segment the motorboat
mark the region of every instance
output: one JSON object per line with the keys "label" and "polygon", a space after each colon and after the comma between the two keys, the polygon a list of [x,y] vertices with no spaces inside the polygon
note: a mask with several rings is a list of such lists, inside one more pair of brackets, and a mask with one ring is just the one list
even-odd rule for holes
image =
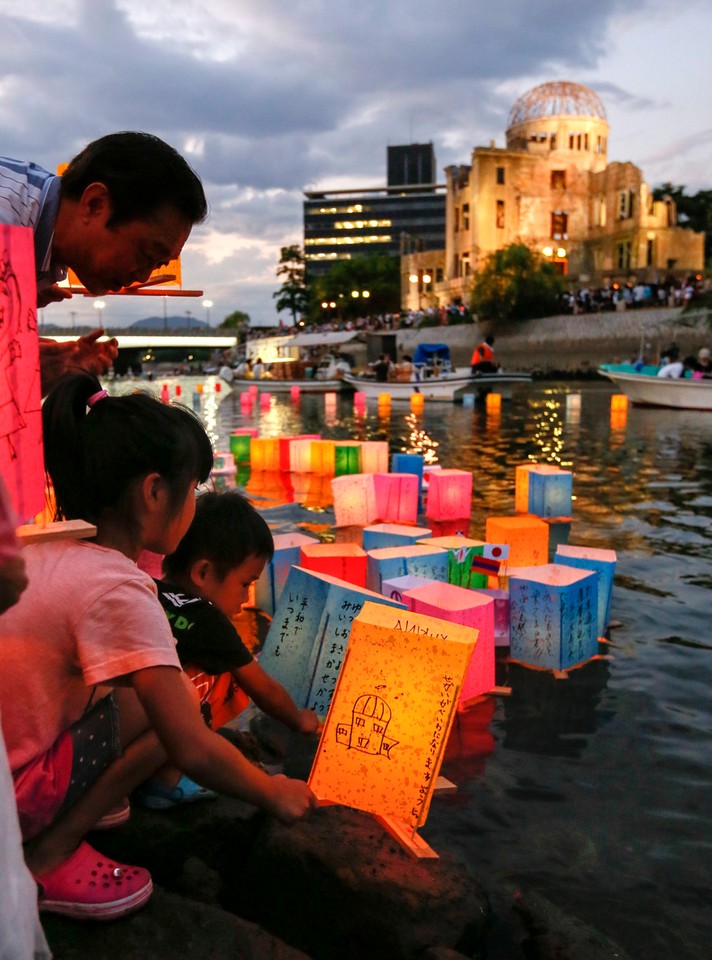
{"label": "motorboat", "polygon": [[394,378],[383,381],[377,380],[374,374],[359,375],[345,372],[343,380],[356,391],[362,392],[367,399],[377,399],[380,394],[389,394],[393,400],[409,400],[414,393],[419,393],[429,400],[451,402],[460,401],[465,393],[473,393],[477,396],[483,396],[498,385],[531,382],[531,373],[499,370],[491,373],[480,372],[472,374],[469,369],[457,370],[452,367],[449,345],[445,344],[419,344],[413,356],[412,369],[406,379],[398,379],[398,369]]}
{"label": "motorboat", "polygon": [[658,366],[646,366],[637,370],[634,364],[604,364],[599,369],[599,373],[611,380],[622,393],[626,395],[634,405],[693,410],[712,410],[712,379],[697,379],[688,375],[680,378],[657,377]]}

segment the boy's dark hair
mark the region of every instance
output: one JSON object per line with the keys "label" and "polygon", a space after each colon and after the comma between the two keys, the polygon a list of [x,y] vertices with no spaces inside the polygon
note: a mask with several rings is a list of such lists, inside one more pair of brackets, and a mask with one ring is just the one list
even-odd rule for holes
{"label": "boy's dark hair", "polygon": [[270,561],[274,554],[274,543],[272,534],[265,520],[244,496],[234,490],[218,493],[212,492],[199,496],[194,520],[174,553],[165,557],[163,563],[163,570],[167,577],[185,575],[195,561],[206,559],[213,564],[217,576],[222,580],[234,569],[253,556]]}
{"label": "boy's dark hair", "polygon": [[123,515],[128,526],[135,527],[135,519],[130,513],[130,495],[134,481],[152,472],[159,473],[168,485],[174,510],[179,510],[192,483],[206,481],[213,466],[212,446],[204,428],[196,416],[185,407],[163,403],[151,394],[139,392],[116,397],[102,396],[88,409],[87,401],[102,389],[98,379],[90,373],[81,372],[66,377],[49,393],[42,410],[45,466],[54,487],[57,519],[83,519],[95,524],[108,509]]}
{"label": "boy's dark hair", "polygon": [[131,221],[148,219],[164,206],[172,206],[192,224],[201,223],[206,219],[208,207],[201,181],[183,157],[173,148],[157,137],[146,133],[129,131],[110,134],[90,143],[71,161],[61,177],[61,196],[76,201],[80,199],[87,186],[95,182],[103,183],[108,189],[112,205],[112,216],[108,226],[114,226]]}

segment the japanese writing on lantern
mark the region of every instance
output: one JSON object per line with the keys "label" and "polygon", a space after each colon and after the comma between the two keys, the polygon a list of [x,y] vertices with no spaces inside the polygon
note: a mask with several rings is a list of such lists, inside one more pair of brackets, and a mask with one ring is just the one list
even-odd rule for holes
{"label": "japanese writing on lantern", "polygon": [[428,743],[422,771],[415,801],[410,812],[416,825],[420,820],[423,813],[427,808],[427,801],[433,785],[433,778],[438,768],[438,760],[443,744],[443,739],[448,728],[448,722],[456,690],[456,686],[453,677],[447,674],[443,676],[433,720],[433,728]]}
{"label": "japanese writing on lantern", "polygon": [[344,598],[335,611],[327,614],[319,656],[310,693],[310,706],[318,715],[324,715],[327,711],[334,693],[339,673],[343,664],[345,653],[353,622],[362,609],[363,601],[354,599]]}
{"label": "japanese writing on lantern", "polygon": [[282,644],[289,642],[294,642],[298,645],[304,630],[304,625],[309,604],[308,597],[290,590],[287,598],[288,602],[282,619],[279,625],[278,639],[274,652],[274,657],[279,657],[282,652]]}
{"label": "japanese writing on lantern", "polygon": [[408,633],[416,633],[423,636],[433,636],[447,640],[448,634],[441,632],[432,630],[428,627],[416,622],[410,621],[407,617],[403,619],[397,619],[393,629]]}

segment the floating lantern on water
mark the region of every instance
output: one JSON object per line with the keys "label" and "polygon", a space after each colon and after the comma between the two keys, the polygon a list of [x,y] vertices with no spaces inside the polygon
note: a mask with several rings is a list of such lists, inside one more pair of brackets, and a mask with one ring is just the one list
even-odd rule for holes
{"label": "floating lantern on water", "polygon": [[564,517],[570,517],[572,512],[572,475],[570,471],[558,470],[545,473],[533,470],[529,475],[529,513],[543,518]]}
{"label": "floating lantern on water", "polygon": [[628,397],[624,394],[612,394],[610,402],[610,408],[611,412],[619,412],[628,410]]}
{"label": "floating lantern on water", "polygon": [[559,564],[545,564],[540,566],[518,568],[510,573],[509,583],[510,605],[510,652],[513,659],[528,665],[556,670],[564,670],[584,662],[598,653],[597,607],[597,573]]}
{"label": "floating lantern on water", "polygon": [[280,444],[278,438],[273,438],[253,437],[250,447],[250,462],[253,469],[259,471],[278,471],[281,469],[280,458]]}
{"label": "floating lantern on water", "polygon": [[291,401],[300,401],[300,389],[299,385],[295,384],[291,386],[290,391]]}
{"label": "floating lantern on water", "polygon": [[472,507],[472,494],[473,476],[471,472],[457,469],[443,469],[429,474],[429,479],[425,510],[426,516],[438,520],[469,518]]}
{"label": "floating lantern on water", "polygon": [[335,441],[331,440],[318,439],[311,441],[311,468],[312,472],[333,477],[335,468]]}
{"label": "floating lantern on water", "polygon": [[230,450],[237,463],[246,463],[250,462],[251,440],[258,435],[258,430],[250,428],[241,428],[232,432],[230,436]]}
{"label": "floating lantern on water", "polygon": [[418,496],[418,476],[410,474],[374,473],[372,476],[375,490],[377,518],[385,522],[404,523],[415,523],[417,519],[419,497]]}
{"label": "floating lantern on water", "polygon": [[334,505],[335,523],[336,527],[345,526],[366,526],[374,522],[378,517],[375,486],[372,475],[363,473],[337,477],[331,480],[331,487]]}
{"label": "floating lantern on water", "polygon": [[496,588],[476,588],[476,592],[492,598],[494,606],[494,639],[495,647],[510,647],[510,603],[508,590]]}
{"label": "floating lantern on water", "polygon": [[300,564],[303,568],[317,572],[330,575],[361,587],[366,587],[366,574],[367,556],[365,551],[356,543],[326,543],[306,544],[302,546]]}
{"label": "floating lantern on water", "polygon": [[361,444],[361,460],[363,473],[387,473],[389,452],[387,441],[363,441]]}
{"label": "floating lantern on water", "polygon": [[363,548],[367,551],[374,549],[411,545],[431,537],[431,532],[429,528],[395,523],[378,523],[363,528]]}
{"label": "floating lantern on water", "polygon": [[293,566],[289,571],[260,655],[260,663],[267,673],[285,687],[300,708],[309,707],[322,717],[327,712],[345,656],[353,622],[367,600],[404,610],[404,605],[329,575]]}
{"label": "floating lantern on water", "polygon": [[501,414],[502,399],[502,395],[495,392],[486,393],[485,404],[487,414]]}
{"label": "floating lantern on water", "polygon": [[558,545],[554,559],[554,563],[566,565],[595,572],[597,576],[597,629],[599,637],[603,637],[609,621],[613,587],[617,558],[615,551],[607,549],[569,545]]}
{"label": "floating lantern on water", "polygon": [[515,471],[515,511],[518,513],[529,513],[529,488],[530,474],[536,472],[544,474],[549,473],[555,473],[560,470],[559,466],[548,464],[525,463],[516,466]]}
{"label": "floating lantern on water", "polygon": [[211,478],[214,488],[219,491],[235,487],[236,485],[236,467],[233,455],[229,452],[215,452],[213,459],[213,467],[211,471]]}
{"label": "floating lantern on water", "polygon": [[335,441],[334,466],[334,471],[336,476],[348,474],[356,474],[361,472],[361,443],[358,441]]}
{"label": "floating lantern on water", "polygon": [[412,413],[416,415],[420,415],[423,413],[424,409],[425,398],[423,394],[419,393],[413,393],[410,397],[410,408]]}
{"label": "floating lantern on water", "polygon": [[419,496],[422,491],[423,484],[424,462],[424,458],[422,454],[405,453],[394,453],[391,457],[391,473],[409,473],[417,475],[419,479]]}
{"label": "floating lantern on water", "polygon": [[268,392],[261,392],[260,395],[260,405],[262,410],[269,410],[271,405],[271,394]]}
{"label": "floating lantern on water", "polygon": [[352,625],[348,659],[341,672],[308,783],[319,799],[345,804],[394,821],[405,836],[426,822],[429,806],[456,711],[455,707],[477,636],[473,629],[421,615],[393,610],[367,601]]}
{"label": "floating lantern on water", "polygon": [[404,591],[401,597],[411,611],[474,628],[478,631],[477,641],[461,690],[458,707],[462,708],[467,702],[488,692],[495,686],[494,623],[494,599],[475,591],[449,583],[433,583]]}
{"label": "floating lantern on water", "polygon": [[259,392],[258,386],[252,383],[248,388],[248,392],[251,397],[256,398]]}
{"label": "floating lantern on water", "polygon": [[381,588],[382,595],[389,599],[401,602],[403,602],[403,592],[433,583],[437,583],[438,581],[420,576],[409,574],[382,581]]}
{"label": "floating lantern on water", "polygon": [[487,545],[482,541],[471,539],[465,536],[458,536],[432,536],[425,541],[426,546],[432,545],[447,551],[448,557],[448,582],[462,587],[487,587],[489,574],[495,576],[499,573],[499,563],[492,561],[491,566],[491,571],[485,572],[481,569],[473,569],[473,564],[477,560],[481,562]]}
{"label": "floating lantern on water", "polygon": [[546,563],[548,558],[549,525],[541,519],[531,516],[525,517],[487,517],[485,537],[487,543],[509,545],[508,563],[512,566],[528,566]]}
{"label": "floating lantern on water", "polygon": [[464,393],[462,397],[463,408],[474,408],[475,404],[475,393]]}
{"label": "floating lantern on water", "polygon": [[391,411],[391,395],[388,393],[380,393],[378,396],[378,412],[379,416],[389,416]]}
{"label": "floating lantern on water", "polygon": [[268,615],[273,615],[292,567],[300,564],[302,546],[319,543],[314,537],[299,533],[274,534],[274,554],[272,558],[265,566],[255,586],[255,604]]}
{"label": "floating lantern on water", "polygon": [[446,551],[436,547],[430,547],[424,544],[369,550],[367,554],[367,587],[378,593],[382,593],[382,583],[393,578],[408,575],[414,575],[445,582],[448,574],[448,556]]}

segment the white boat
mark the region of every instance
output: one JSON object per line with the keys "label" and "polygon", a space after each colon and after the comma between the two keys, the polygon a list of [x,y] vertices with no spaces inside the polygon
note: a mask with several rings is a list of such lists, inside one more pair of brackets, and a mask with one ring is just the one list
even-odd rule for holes
{"label": "white boat", "polygon": [[352,389],[343,378],[280,378],[267,376],[257,379],[234,376],[229,382],[232,389],[237,392],[248,390],[253,386],[257,386],[260,392],[275,394],[291,393],[293,387],[298,387],[301,393],[316,393],[339,392]]}
{"label": "white boat", "polygon": [[647,368],[637,373],[632,365],[625,364],[619,365],[607,364],[600,367],[599,372],[610,379],[621,392],[625,394],[634,405],[693,410],[712,410],[712,379],[694,379],[687,377],[677,379],[657,377],[657,368]]}
{"label": "white boat", "polygon": [[416,349],[413,360],[413,372],[408,380],[390,379],[384,382],[376,380],[374,376],[366,376],[344,373],[344,379],[354,390],[364,393],[367,399],[376,399],[381,393],[387,393],[395,400],[409,400],[414,393],[419,393],[429,400],[452,402],[460,400],[466,392],[481,397],[499,385],[531,381],[531,373],[499,371],[488,373],[479,372],[473,375],[469,369],[455,370],[451,366],[449,346],[445,344],[422,344]]}

